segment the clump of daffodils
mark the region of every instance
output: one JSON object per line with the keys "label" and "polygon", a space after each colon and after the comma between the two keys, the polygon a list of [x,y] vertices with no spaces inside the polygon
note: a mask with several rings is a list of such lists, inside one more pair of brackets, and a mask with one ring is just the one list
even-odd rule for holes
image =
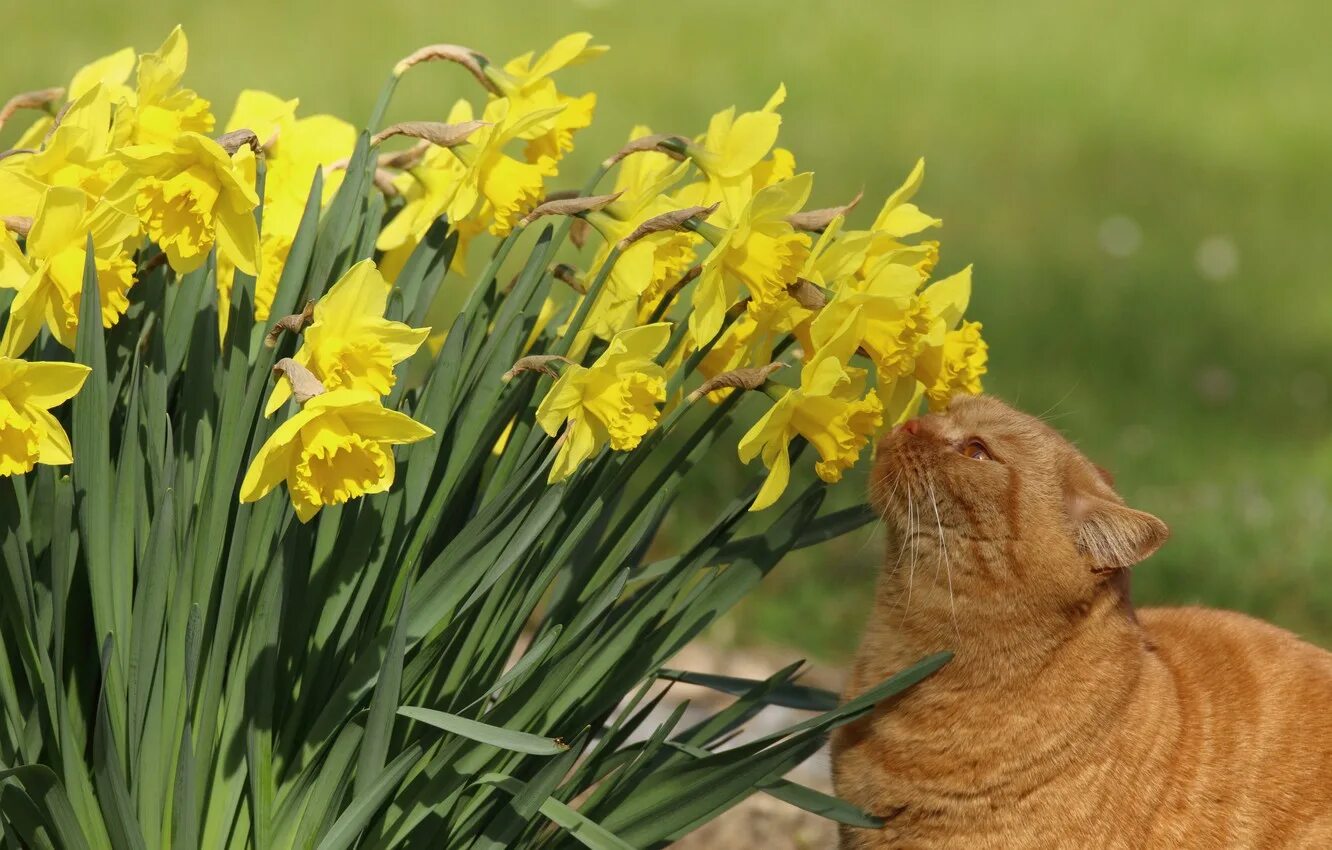
{"label": "clump of daffodils", "polygon": [[[247,89],[231,105],[212,102],[189,73],[189,43],[178,29],[151,53],[125,48],[77,70],[67,84],[20,94],[1,104],[0,261],[0,840],[5,847],[541,847],[570,840],[616,848],[665,846],[762,788],[852,825],[875,824],[870,815],[782,778],[822,737],[947,663],[940,652],[851,701],[801,685],[822,712],[768,737],[761,752],[722,751],[727,729],[796,679],[792,665],[642,759],[653,721],[637,704],[698,625],[713,620],[791,549],[873,520],[867,507],[824,511],[827,486],[864,461],[876,434],[921,408],[979,388],[987,358],[978,323],[967,320],[970,268],[939,274],[938,219],[916,207],[921,164],[862,222],[853,202],[818,208],[815,179],[779,141],[784,87],[755,110],[724,109],[700,127],[631,128],[591,175],[571,175],[569,152],[585,145],[598,103],[572,70],[606,52],[585,33],[503,61],[458,44],[429,44],[398,62],[366,122],[312,113],[290,94]],[[699,495],[691,471],[735,454],[754,478],[707,529],[666,528],[679,495]],[[429,115],[389,115],[398,80],[423,74],[441,95]]]}
{"label": "clump of daffodils", "polygon": [[[602,452],[634,452],[649,433],[677,421],[690,385],[713,402],[749,390],[764,403],[736,449],[742,461],[760,460],[767,473],[751,507],[774,505],[787,487],[799,447],[814,447],[814,473],[831,484],[862,459],[877,433],[959,393],[979,393],[988,355],[979,323],[964,320],[972,286],[970,266],[934,280],[940,245],[926,236],[942,222],[915,205],[925,166],[918,161],[863,229],[852,224],[856,205],[810,209],[816,181],[779,142],[784,86],[755,111],[721,110],[698,133],[656,134],[641,125],[586,184],[562,182],[562,161],[594,118],[595,94],[564,91],[560,73],[605,52],[583,33],[501,63],[456,44],[426,47],[399,63],[394,76],[442,59],[466,69],[436,115],[361,137],[340,117],[302,114],[299,101],[259,90],[245,90],[221,124],[210,102],[185,85],[189,44],[179,28],[154,52],[120,51],[78,70],[61,97],[33,100],[42,113],[0,159],[0,305],[7,304],[0,341],[0,475],[23,474],[37,463],[70,463],[71,444],[50,409],[76,393],[88,369],[66,363],[78,337],[86,270],[95,277],[102,327],[112,330],[147,297],[144,279],[162,274],[155,287],[212,287],[216,294],[169,292],[175,306],[215,298],[220,358],[261,323],[277,323],[268,341],[294,345],[268,390],[264,415],[284,414],[253,458],[238,494],[247,503],[283,484],[302,523],[322,508],[390,489],[396,473],[392,449],[436,434],[399,407],[405,398],[421,410],[414,378],[432,357],[464,356],[458,367],[490,368],[466,358],[499,352],[455,320],[459,298],[438,297],[416,312],[399,280],[429,248],[433,232],[453,241],[442,275],[461,276],[484,251],[486,266],[468,302],[503,301],[520,275],[505,260],[526,232],[551,215],[562,243],[549,246],[512,376],[539,382],[540,401],[514,410],[508,428],[537,426],[546,436],[551,484],[571,478]],[[356,163],[368,170],[355,206],[372,211],[372,224],[350,240],[358,253],[329,258],[330,280],[316,281],[308,309],[284,318],[271,314],[304,219],[310,214],[341,222],[329,208]],[[469,388],[471,375],[458,375],[448,392]],[[244,316],[232,300],[247,291]],[[452,276],[439,291],[464,287]]]}

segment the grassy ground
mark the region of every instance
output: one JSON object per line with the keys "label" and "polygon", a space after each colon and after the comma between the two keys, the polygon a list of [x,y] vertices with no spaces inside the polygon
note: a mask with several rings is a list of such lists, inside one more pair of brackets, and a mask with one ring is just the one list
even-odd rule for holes
{"label": "grassy ground", "polygon": [[[58,1],[28,6],[0,61],[5,88],[16,91],[62,82],[79,62],[126,44],[152,48],[178,20],[192,37],[191,81],[225,113],[239,88],[260,86],[361,122],[394,60],[424,42],[457,41],[502,57],[546,44],[564,32],[587,28],[614,50],[565,79],[600,92],[598,125],[582,137],[570,176],[615,146],[635,121],[668,131],[696,132],[720,105],[759,106],[780,80],[790,87],[783,140],[818,177],[815,205],[838,203],[863,186],[872,198],[891,190],[918,153],[931,161],[922,205],[945,218],[943,271],[976,263],[975,313],[992,344],[992,391],[1052,417],[1097,460],[1115,471],[1128,500],[1165,518],[1175,530],[1170,545],[1137,573],[1138,596],[1149,601],[1200,602],[1252,611],[1326,643],[1332,642],[1331,406],[1332,289],[1326,272],[1332,264],[1332,172],[1325,161],[1332,133],[1326,98],[1332,58],[1323,43],[1332,12],[1315,0],[1289,0],[1281,14],[1238,0],[1195,6],[1140,2],[881,3],[769,4],[689,0],[655,4],[620,2],[470,4],[230,1],[222,4]],[[735,639],[779,641],[835,661],[852,647],[882,546],[866,532],[788,563],[727,627]],[[412,75],[400,90],[394,118],[440,118],[455,95],[472,85],[458,69],[439,67]]]}

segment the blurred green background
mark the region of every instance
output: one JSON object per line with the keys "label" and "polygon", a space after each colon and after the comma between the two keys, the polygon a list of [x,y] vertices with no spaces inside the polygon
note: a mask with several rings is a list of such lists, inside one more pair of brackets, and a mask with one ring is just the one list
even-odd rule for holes
{"label": "blurred green background", "polygon": [[[232,0],[220,3],[54,1],[25,5],[0,55],[4,86],[11,92],[64,83],[79,64],[125,45],[152,50],[178,21],[192,39],[189,84],[209,98],[223,121],[239,89],[255,86],[302,100],[302,111],[330,111],[362,124],[393,61],[424,43],[455,41],[503,59],[583,29],[614,48],[606,57],[561,76],[562,89],[599,93],[598,117],[563,172],[571,185],[641,121],[660,131],[698,133],[721,106],[759,107],[780,81],[790,88],[781,140],[816,177],[815,207],[840,203],[864,187],[863,225],[920,154],[930,161],[921,207],[944,218],[942,273],[974,261],[977,284],[971,314],[983,322],[992,350],[990,390],[1050,419],[1117,476],[1127,500],[1168,520],[1175,537],[1134,576],[1139,601],[1209,604],[1249,611],[1332,645],[1331,381],[1332,215],[1329,6],[1316,0],[1287,0],[1280,8],[1232,0],[1207,4],[1031,0],[780,4],[713,0],[472,3]],[[883,546],[868,529],[787,562],[716,634],[717,639],[784,644],[836,663],[853,650]],[[461,69],[437,65],[412,72],[400,87],[391,119],[442,119],[454,97],[477,93]],[[676,521],[705,517],[712,506],[702,491]],[[863,485],[863,474],[838,496],[850,499]]]}

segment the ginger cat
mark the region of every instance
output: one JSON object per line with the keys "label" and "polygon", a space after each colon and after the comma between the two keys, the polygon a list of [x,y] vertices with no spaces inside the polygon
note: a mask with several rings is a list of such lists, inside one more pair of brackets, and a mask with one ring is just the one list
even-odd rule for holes
{"label": "ginger cat", "polygon": [[956,398],[946,413],[922,417],[896,429],[879,446],[872,489],[893,543],[846,693],[852,697],[927,654],[949,648],[956,658],[931,678],[836,733],[832,745],[837,793],[887,821],[879,831],[842,827],[842,850],[890,848],[1171,848],[1332,848],[1332,656],[1273,626],[1233,613],[1200,609],[1132,609],[1127,570],[1162,546],[1170,532],[1158,518],[1125,506],[1106,475],[1046,424],[989,397]]}

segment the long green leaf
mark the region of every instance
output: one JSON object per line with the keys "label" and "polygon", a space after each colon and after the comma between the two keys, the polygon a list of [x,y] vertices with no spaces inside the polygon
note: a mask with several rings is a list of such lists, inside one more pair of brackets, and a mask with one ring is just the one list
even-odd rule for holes
{"label": "long green leaf", "polygon": [[357,795],[318,845],[318,850],[344,850],[352,845],[371,819],[421,756],[422,748],[414,744],[392,761],[361,794]]}
{"label": "long green leaf", "polygon": [[494,726],[432,709],[410,706],[405,706],[398,709],[399,714],[456,735],[475,741],[508,750],[536,755],[554,755],[564,751],[569,747],[558,740],[509,729]]}

